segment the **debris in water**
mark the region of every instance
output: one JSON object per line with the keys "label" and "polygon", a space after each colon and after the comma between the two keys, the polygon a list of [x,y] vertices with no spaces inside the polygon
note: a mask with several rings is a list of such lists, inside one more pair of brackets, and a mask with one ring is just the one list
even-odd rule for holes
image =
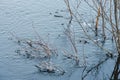
{"label": "debris in water", "polygon": [[37,67],[40,72],[54,73],[56,75],[64,75],[65,71],[63,69],[58,66],[57,66],[54,64],[53,63],[44,61],[44,62],[41,63],[37,65],[34,66]]}
{"label": "debris in water", "polygon": [[62,18],[64,16],[58,15],[54,15],[54,17],[61,17]]}

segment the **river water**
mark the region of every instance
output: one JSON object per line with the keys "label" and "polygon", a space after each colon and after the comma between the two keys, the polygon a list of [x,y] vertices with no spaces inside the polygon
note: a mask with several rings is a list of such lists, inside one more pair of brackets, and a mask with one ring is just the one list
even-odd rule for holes
{"label": "river water", "polygon": [[[80,79],[80,75],[82,75],[78,73],[82,71],[80,69],[70,68],[74,70],[74,69],[76,70],[72,72],[75,73],[71,76],[68,76],[71,74],[66,74],[62,76],[57,76],[45,75],[37,72],[37,68],[33,66],[38,62],[36,62],[33,60],[25,59],[20,56],[21,55],[16,54],[15,50],[19,47],[18,46],[15,41],[14,43],[13,37],[15,37],[11,34],[13,34],[18,37],[23,38],[27,38],[32,39],[36,38],[36,34],[34,30],[34,29],[38,32],[41,37],[55,46],[59,49],[63,49],[66,47],[68,47],[66,41],[67,43],[66,38],[63,33],[64,28],[69,20],[69,15],[65,5],[64,0],[28,0],[30,1],[24,0],[1,0],[0,3],[0,48],[0,80],[70,80],[75,80],[76,77],[76,80]],[[94,47],[92,47],[88,45],[86,46],[84,46],[86,50],[85,49],[85,53],[91,58],[87,61],[92,60],[89,62],[95,61],[96,61],[96,56],[92,56],[91,54],[92,52],[96,53],[96,50],[99,54],[100,53],[103,51],[95,49],[95,45]],[[66,18],[59,17],[55,17],[55,15],[63,16]],[[109,45],[109,40],[108,43],[105,43]],[[79,47],[83,47],[82,45]],[[81,51],[83,48],[79,50]],[[111,59],[111,63],[112,65],[112,61]],[[82,8],[85,9],[85,7]],[[78,30],[78,29],[79,28],[75,29]]]}
{"label": "river water", "polygon": [[[38,32],[39,30],[41,35],[46,35],[51,32],[60,32],[60,29],[57,29],[57,27],[61,27],[60,24],[60,19],[58,20],[54,19],[54,16],[49,14],[54,13],[57,11],[65,8],[63,5],[63,1],[57,0],[50,0],[52,1],[46,0],[28,0],[30,1],[22,0],[11,0],[13,1],[7,0],[1,0],[0,3],[0,38],[0,60],[0,80],[46,80],[38,74],[34,73],[36,72],[36,68],[34,67],[34,63],[28,60],[22,60],[17,54],[16,56],[15,50],[17,46],[9,39],[11,35],[10,32],[14,32],[15,34],[16,35],[20,37],[27,37],[27,38],[32,36],[35,35],[33,28],[34,27],[36,27],[36,29]],[[47,80],[51,80],[48,76]],[[42,36],[45,37],[47,36]]]}

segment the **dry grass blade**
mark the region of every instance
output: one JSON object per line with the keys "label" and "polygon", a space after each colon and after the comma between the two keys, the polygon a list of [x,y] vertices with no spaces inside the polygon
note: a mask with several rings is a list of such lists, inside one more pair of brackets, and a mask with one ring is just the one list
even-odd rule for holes
{"label": "dry grass blade", "polygon": [[75,36],[73,32],[72,34],[72,30],[71,32],[70,28],[69,28],[65,30],[65,34],[68,38],[68,39],[70,42],[72,46],[75,53],[76,55],[78,53],[75,42],[75,37],[73,36]]}
{"label": "dry grass blade", "polygon": [[111,76],[110,80],[114,80],[112,79],[117,80],[119,80],[120,70],[120,54],[117,59],[116,63],[114,67],[114,69]]}
{"label": "dry grass blade", "polygon": [[98,13],[96,18],[95,31],[96,31],[95,35],[98,36],[98,26],[100,14],[100,6],[98,9]]}

